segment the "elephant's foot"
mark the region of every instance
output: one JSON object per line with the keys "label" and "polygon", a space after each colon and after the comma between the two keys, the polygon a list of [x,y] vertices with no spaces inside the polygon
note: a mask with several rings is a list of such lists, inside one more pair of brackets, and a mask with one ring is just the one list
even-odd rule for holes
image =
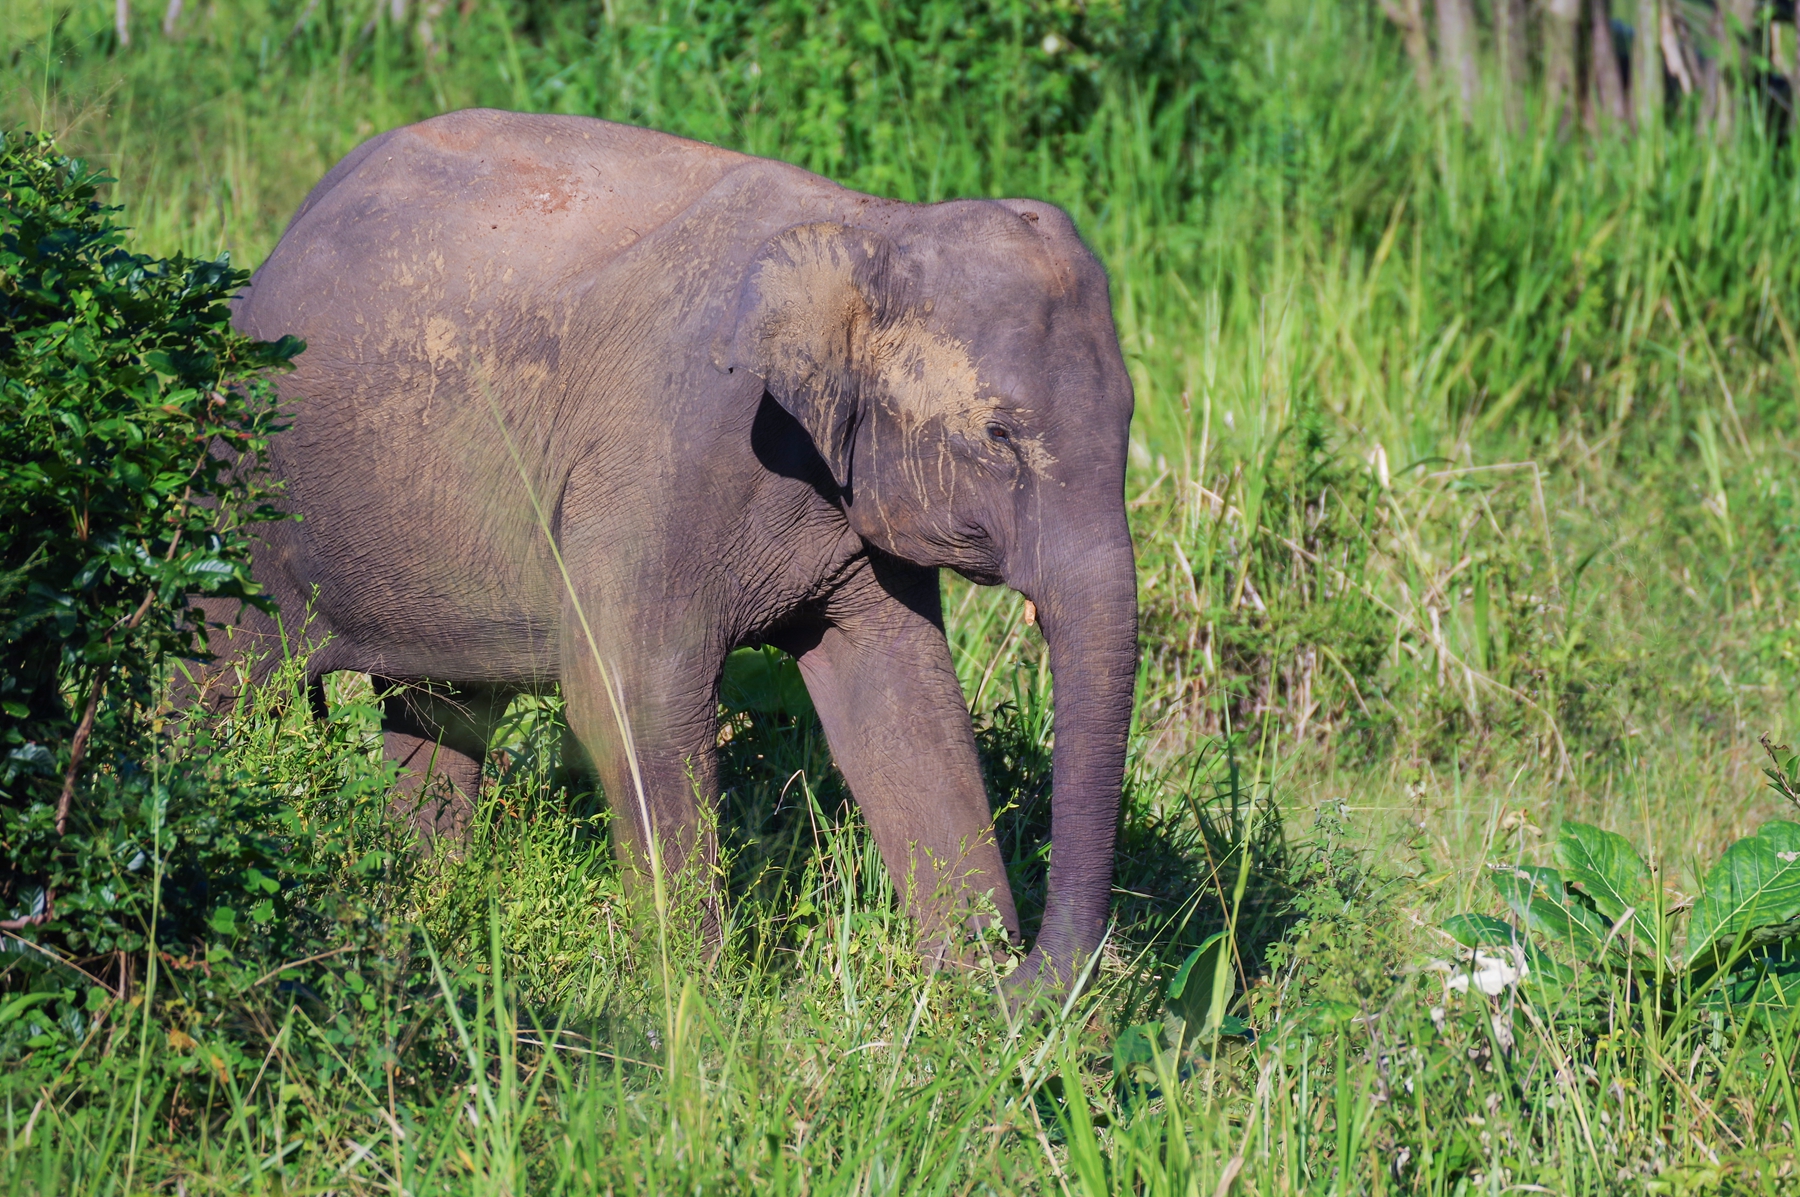
{"label": "elephant's foot", "polygon": [[625,896],[644,929],[657,928],[684,951],[694,951],[711,966],[723,955],[726,939],[725,892],[717,861],[717,841],[710,828],[700,837],[697,851],[693,835],[675,835],[654,864],[636,837],[619,835],[620,822],[614,821],[615,852],[620,865]]}
{"label": "elephant's foot", "polygon": [[1000,999],[1011,1017],[1034,1019],[1057,1014],[1094,985],[1099,969],[1098,951],[1088,952],[1065,948],[1060,952],[1048,951],[1042,940],[1018,966],[1000,982]]}
{"label": "elephant's foot", "polygon": [[390,808],[391,816],[405,820],[417,833],[421,849],[428,849],[440,840],[459,844],[466,841],[473,821],[481,774],[481,761],[423,736],[391,731],[384,734],[384,756],[398,765],[400,770]]}
{"label": "elephant's foot", "polygon": [[[427,684],[399,685],[383,699],[384,756],[400,768],[392,810],[397,817],[404,817],[419,835],[421,849],[443,840],[458,844],[466,840],[474,818],[488,740],[511,695],[487,688],[466,688]],[[378,679],[377,686],[394,684]]]}

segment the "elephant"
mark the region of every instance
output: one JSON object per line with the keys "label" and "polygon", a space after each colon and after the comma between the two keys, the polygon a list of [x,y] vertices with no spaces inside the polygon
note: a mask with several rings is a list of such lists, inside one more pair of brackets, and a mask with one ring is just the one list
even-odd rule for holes
{"label": "elephant", "polygon": [[996,920],[1022,944],[966,704],[946,638],[939,570],[1014,589],[1034,605],[1055,681],[1051,858],[1042,928],[1008,983],[1065,988],[1103,940],[1137,663],[1136,575],[1123,491],[1133,392],[1112,318],[1107,275],[1061,208],[1025,199],[914,204],[859,194],[799,168],[636,127],[577,117],[467,109],[383,133],[355,148],[314,187],[234,306],[235,326],[261,340],[294,335],[307,346],[278,386],[288,414],[267,461],[297,519],[263,526],[253,573],[289,624],[242,608],[220,659],[258,662],[306,610],[307,676],[363,671],[391,689],[383,707],[384,753],[399,764],[422,835],[457,835],[468,822],[489,737],[512,696],[560,686],[569,730],[600,777],[621,855],[671,876],[714,860],[720,672],[732,649],[771,644],[795,657],[831,750],[928,951],[950,957]]}

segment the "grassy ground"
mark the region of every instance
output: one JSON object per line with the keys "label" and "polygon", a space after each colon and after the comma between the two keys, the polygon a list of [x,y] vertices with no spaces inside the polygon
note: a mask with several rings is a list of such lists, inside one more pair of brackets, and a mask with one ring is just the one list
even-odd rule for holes
{"label": "grassy ground", "polygon": [[[197,7],[166,40],[143,14],[129,50],[114,46],[106,11],[0,0],[8,54],[0,110],[107,164],[144,248],[261,257],[308,186],[359,139],[394,124],[477,102],[628,118],[807,164],[858,186],[911,198],[1026,193],[1065,203],[1108,266],[1139,403],[1129,480],[1146,632],[1113,933],[1090,994],[1052,1019],[1008,1025],[984,980],[920,974],[876,858],[807,718],[734,715],[721,828],[732,850],[729,948],[707,960],[676,913],[660,921],[622,895],[598,802],[553,773],[555,706],[520,707],[479,834],[460,861],[430,867],[384,849],[367,686],[341,678],[330,725],[288,716],[279,685],[229,726],[221,754],[292,801],[301,821],[349,820],[341,883],[360,903],[327,995],[274,974],[217,1006],[101,1003],[84,1045],[49,1072],[20,1063],[2,1088],[0,1182],[11,1192],[932,1191],[1770,1193],[1800,1185],[1795,1014],[1722,1004],[1644,976],[1589,968],[1566,987],[1451,985],[1464,953],[1440,927],[1455,913],[1505,914],[1489,863],[1549,864],[1565,819],[1620,831],[1655,864],[1658,917],[1674,927],[1726,845],[1793,811],[1764,784],[1758,735],[1794,738],[1800,633],[1800,245],[1794,152],[1751,129],[1722,144],[1680,122],[1633,140],[1463,126],[1417,95],[1372,6],[1284,0],[1248,12],[1217,5],[1205,72],[1122,52],[1083,74],[1041,49],[1042,11],[994,4],[956,26],[953,9],[691,8],[476,5],[419,27],[331,4]],[[1040,908],[1049,726],[1047,670],[1014,596],[948,583],[953,634],[1026,920]],[[1188,953],[1224,927],[1231,1008],[1255,1034],[1209,1040],[1170,982]]]}

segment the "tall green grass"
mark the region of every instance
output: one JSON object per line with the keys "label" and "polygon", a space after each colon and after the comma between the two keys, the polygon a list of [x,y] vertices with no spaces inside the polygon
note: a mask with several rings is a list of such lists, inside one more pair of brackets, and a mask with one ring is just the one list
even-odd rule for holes
{"label": "tall green grass", "polygon": [[[320,967],[357,975],[369,998],[334,1009],[296,982],[237,996],[244,1025],[186,1023],[165,1007],[116,1012],[65,1076],[18,1069],[7,1084],[0,1175],[8,1191],[766,1191],[1422,1193],[1779,1192],[1796,1182],[1795,1027],[1733,1018],[1658,1024],[1621,987],[1601,1018],[1511,988],[1495,999],[1445,989],[1446,916],[1498,904],[1483,879],[1490,862],[1533,863],[1565,815],[1614,827],[1650,849],[1677,899],[1730,841],[1783,809],[1761,783],[1758,734],[1793,740],[1800,641],[1799,239],[1795,151],[1749,121],[1721,142],[1683,118],[1632,139],[1570,137],[1423,104],[1376,7],[1300,0],[1201,9],[1212,30],[1182,54],[1098,42],[1079,73],[1041,47],[1063,8],[986,6],[976,27],[934,6],[476,6],[437,11],[430,43],[386,6],[216,4],[117,48],[108,10],[0,0],[8,56],[5,119],[47,127],[109,167],[143,246],[261,258],[310,184],[364,136],[448,108],[481,103],[624,118],[799,162],[863,188],[913,199],[1028,193],[1065,204],[1107,265],[1138,400],[1129,483],[1146,635],[1112,934],[1092,991],[1056,1018],[1009,1025],[983,977],[924,976],[907,961],[908,931],[813,724],[800,716],[733,716],[721,821],[731,899],[727,949],[709,959],[676,926],[666,989],[655,923],[621,889],[596,798],[554,772],[555,704],[520,707],[474,839],[458,861],[401,867],[369,894],[385,938]],[[950,583],[946,606],[1026,920],[1041,904],[1050,699],[1047,665],[1014,596]],[[242,714],[228,749],[323,820],[337,801],[365,801],[365,847],[385,842],[368,789],[376,733],[361,682],[345,679],[332,725],[282,718],[279,693]],[[1231,930],[1234,1007],[1257,1039],[1147,1044],[1176,964],[1221,926]]]}

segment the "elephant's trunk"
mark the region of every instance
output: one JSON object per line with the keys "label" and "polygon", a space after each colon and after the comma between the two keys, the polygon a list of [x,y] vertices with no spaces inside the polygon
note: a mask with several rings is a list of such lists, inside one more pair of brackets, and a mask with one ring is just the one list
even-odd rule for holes
{"label": "elephant's trunk", "polygon": [[1016,993],[1041,985],[1046,990],[1064,990],[1077,979],[1101,943],[1110,903],[1114,847],[1137,664],[1136,575],[1131,543],[1122,512],[1100,538],[1077,533],[1080,542],[1065,552],[1043,551],[1037,579],[1024,588],[1037,605],[1053,674],[1055,704],[1051,859],[1045,912],[1034,950],[1012,979]]}

